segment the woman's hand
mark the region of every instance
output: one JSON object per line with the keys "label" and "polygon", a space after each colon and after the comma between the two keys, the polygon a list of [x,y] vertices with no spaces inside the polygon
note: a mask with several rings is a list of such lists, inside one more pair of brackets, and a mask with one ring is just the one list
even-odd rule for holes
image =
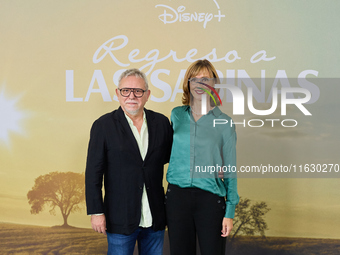
{"label": "woman's hand", "polygon": [[221,236],[224,237],[230,236],[229,235],[233,227],[233,219],[231,218],[225,218],[224,216],[222,223],[222,228],[221,232],[222,232]]}

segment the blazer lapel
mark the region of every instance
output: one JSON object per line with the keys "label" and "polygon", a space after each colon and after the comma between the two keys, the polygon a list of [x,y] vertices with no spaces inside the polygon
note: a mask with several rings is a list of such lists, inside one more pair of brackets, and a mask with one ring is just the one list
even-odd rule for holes
{"label": "blazer lapel", "polygon": [[[120,123],[120,125],[121,131],[124,137],[121,139],[126,139],[126,141],[122,141],[130,145],[128,146],[131,150],[131,154],[133,155],[138,155],[137,156],[141,161],[143,161],[141,156],[140,153],[138,145],[133,133],[127,120],[124,114],[124,111],[123,111],[120,106],[119,109],[117,111],[117,118],[114,119]],[[137,158],[134,156],[133,156],[133,158]]]}
{"label": "blazer lapel", "polygon": [[155,124],[154,117],[154,116],[151,111],[148,111],[148,110],[144,108],[144,110],[146,114],[147,124],[149,140],[148,143],[148,148],[147,153],[145,157],[145,159],[146,161],[149,156],[150,152],[154,146],[155,142],[156,122]]}

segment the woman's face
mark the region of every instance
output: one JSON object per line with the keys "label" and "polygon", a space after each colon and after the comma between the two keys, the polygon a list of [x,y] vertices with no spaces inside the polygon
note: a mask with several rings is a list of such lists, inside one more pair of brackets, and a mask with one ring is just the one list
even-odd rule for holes
{"label": "woman's face", "polygon": [[204,90],[200,89],[201,88],[202,88],[211,92],[211,90],[206,86],[202,84],[202,83],[206,84],[210,86],[213,86],[213,81],[209,78],[211,78],[208,71],[206,70],[202,70],[199,74],[194,77],[190,77],[195,81],[190,81],[189,84],[190,88],[190,92],[192,96],[193,103],[202,100],[202,95],[206,93]]}

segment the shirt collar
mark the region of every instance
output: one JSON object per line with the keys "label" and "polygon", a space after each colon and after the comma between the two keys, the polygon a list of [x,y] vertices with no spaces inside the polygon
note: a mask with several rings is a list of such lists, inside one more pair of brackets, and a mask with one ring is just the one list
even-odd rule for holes
{"label": "shirt collar", "polygon": [[[133,125],[133,121],[131,119],[128,115],[126,115],[125,111],[124,114],[129,124],[129,125]],[[146,124],[146,115],[144,110],[143,113],[143,120]]]}
{"label": "shirt collar", "polygon": [[[218,109],[220,108],[216,106],[210,111],[209,111],[207,115],[208,115],[211,111],[213,115],[214,114],[215,117],[217,117],[222,113],[220,109]],[[188,111],[189,115],[190,114],[191,108],[188,104],[187,107],[185,110]]]}
{"label": "shirt collar", "polygon": [[217,117],[222,113],[219,107],[216,106],[212,111],[212,112],[215,116],[216,117]]}

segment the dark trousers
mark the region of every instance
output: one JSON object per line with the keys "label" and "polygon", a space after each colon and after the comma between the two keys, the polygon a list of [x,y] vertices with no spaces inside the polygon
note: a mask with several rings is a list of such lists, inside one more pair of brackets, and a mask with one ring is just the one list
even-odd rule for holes
{"label": "dark trousers", "polygon": [[166,208],[170,249],[170,255],[196,255],[196,234],[198,239],[201,255],[225,255],[225,248],[226,238],[221,237],[222,223],[225,212],[225,199],[209,192],[196,188],[181,188],[175,185],[169,184],[166,194]]}

